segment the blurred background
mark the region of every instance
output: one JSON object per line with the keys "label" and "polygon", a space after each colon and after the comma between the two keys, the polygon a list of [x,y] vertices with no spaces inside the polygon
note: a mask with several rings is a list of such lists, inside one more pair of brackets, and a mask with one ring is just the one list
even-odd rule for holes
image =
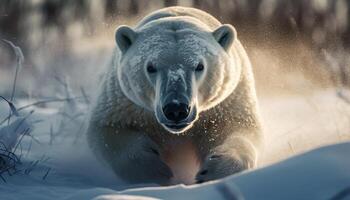
{"label": "blurred background", "polygon": [[[22,69],[19,75],[17,96],[33,98],[45,96],[59,96],[62,92],[62,79],[74,91],[84,88],[88,94],[95,88],[98,72],[102,71],[111,56],[112,49],[115,45],[114,32],[117,26],[123,24],[133,25],[145,15],[159,8],[178,5],[198,8],[208,12],[224,23],[229,23],[235,26],[239,38],[245,47],[253,64],[257,87],[267,131],[272,136],[271,142],[290,133],[295,134],[280,142],[280,146],[269,149],[271,155],[276,155],[269,160],[277,159],[277,153],[293,154],[323,144],[350,139],[350,125],[348,89],[350,85],[350,0],[163,0],[4,0],[0,0],[0,38],[11,41],[22,49],[25,59]],[[6,42],[0,42],[0,94],[8,97],[11,90],[16,63],[15,53]],[[310,141],[309,136],[319,139]]]}

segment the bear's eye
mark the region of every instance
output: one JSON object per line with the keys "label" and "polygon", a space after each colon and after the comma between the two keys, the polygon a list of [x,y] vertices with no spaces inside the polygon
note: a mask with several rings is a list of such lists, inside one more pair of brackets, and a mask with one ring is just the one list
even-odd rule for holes
{"label": "bear's eye", "polygon": [[147,67],[147,72],[150,73],[156,73],[157,71],[157,70],[152,64],[148,64]]}
{"label": "bear's eye", "polygon": [[204,65],[201,63],[199,63],[196,68],[195,71],[199,72],[204,70]]}

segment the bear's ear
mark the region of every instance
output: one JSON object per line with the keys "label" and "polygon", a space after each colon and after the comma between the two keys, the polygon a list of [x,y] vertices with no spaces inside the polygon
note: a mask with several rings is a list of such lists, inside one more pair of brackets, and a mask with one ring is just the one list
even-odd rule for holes
{"label": "bear's ear", "polygon": [[233,26],[232,26],[228,24],[224,24],[218,28],[212,33],[217,42],[223,47],[226,51],[229,50],[233,43],[236,37],[236,31]]}
{"label": "bear's ear", "polygon": [[137,35],[135,31],[131,28],[127,26],[123,25],[117,28],[115,35],[115,39],[117,44],[119,48],[123,53],[127,51],[133,43],[135,40]]}

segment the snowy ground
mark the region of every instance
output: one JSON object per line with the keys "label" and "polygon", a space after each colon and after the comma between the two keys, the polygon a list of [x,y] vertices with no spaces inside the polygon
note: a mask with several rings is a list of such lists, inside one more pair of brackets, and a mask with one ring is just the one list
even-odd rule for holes
{"label": "snowy ground", "polygon": [[[34,137],[24,136],[20,146],[15,153],[21,156],[22,164],[16,165],[20,171],[15,174],[10,175],[6,173],[2,174],[7,183],[0,183],[0,199],[93,199],[129,199],[114,195],[129,194],[168,199],[178,199],[182,196],[190,197],[194,199],[232,199],[232,195],[237,195],[249,199],[261,199],[262,195],[268,199],[302,199],[327,199],[343,188],[350,185],[350,160],[348,156],[350,152],[350,143],[337,146],[325,148],[261,169],[228,178],[224,182],[204,184],[203,186],[178,186],[166,188],[135,186],[127,185],[114,176],[109,169],[99,164],[92,155],[86,145],[81,127],[87,108],[76,102],[50,103],[40,107],[33,106],[21,111],[20,114],[34,110],[33,114],[27,118],[28,122],[34,125],[30,134]],[[260,166],[269,165],[294,155],[324,145],[350,140],[350,106],[336,96],[333,89],[329,89],[302,96],[291,95],[260,98],[262,114],[265,121],[266,141],[266,148],[260,160]],[[0,103],[0,119],[4,118],[10,110],[5,103]],[[31,102],[18,100],[16,106],[18,108]],[[134,186],[140,189],[125,190]],[[12,120],[18,119],[13,115]],[[276,187],[280,188],[275,192]]]}
{"label": "snowy ground", "polygon": [[311,94],[279,96],[264,98],[260,98],[261,109],[263,118],[265,123],[265,136],[266,143],[265,152],[261,162],[263,165],[278,161],[285,158],[320,146],[337,143],[337,142],[350,140],[350,105],[345,102],[341,99],[337,97],[334,89],[327,89],[329,90],[315,91]]}

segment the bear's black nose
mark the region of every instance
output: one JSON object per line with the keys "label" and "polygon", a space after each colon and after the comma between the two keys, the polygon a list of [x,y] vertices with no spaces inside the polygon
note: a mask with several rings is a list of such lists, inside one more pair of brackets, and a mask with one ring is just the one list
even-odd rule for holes
{"label": "bear's black nose", "polygon": [[173,102],[166,104],[163,108],[163,112],[166,118],[171,121],[175,122],[179,122],[185,119],[189,116],[190,111],[190,107],[186,104],[182,103]]}

